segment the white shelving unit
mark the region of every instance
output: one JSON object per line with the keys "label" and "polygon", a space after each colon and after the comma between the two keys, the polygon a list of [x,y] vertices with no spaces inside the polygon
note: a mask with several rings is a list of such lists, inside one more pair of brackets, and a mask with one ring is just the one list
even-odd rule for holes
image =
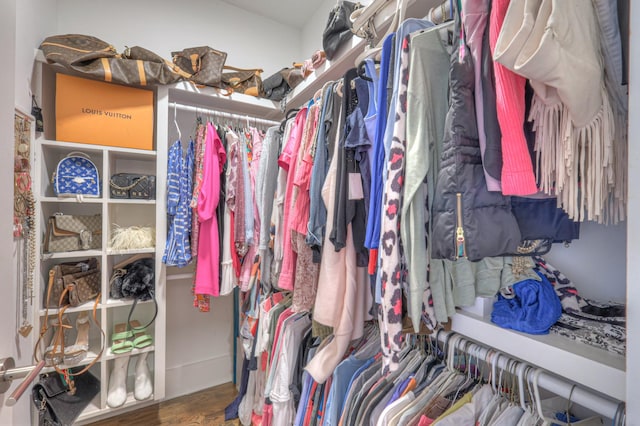
{"label": "white shelving unit", "polygon": [[[161,261],[166,235],[166,221],[165,204],[154,200],[110,199],[109,177],[115,173],[126,172],[148,173],[156,176],[156,200],[166,199],[166,166],[167,162],[166,131],[156,129],[159,122],[166,123],[166,107],[162,110],[155,106],[154,150],[148,150],[66,142],[55,140],[55,94],[53,82],[56,72],[64,72],[61,68],[37,62],[37,72],[42,83],[40,97],[44,105],[45,133],[36,138],[34,152],[34,192],[36,200],[37,265],[34,287],[34,323],[38,329],[45,316],[44,301],[49,269],[57,263],[96,257],[101,267],[101,299],[97,307],[97,317],[106,337],[103,355],[90,371],[101,381],[101,391],[77,420],[79,424],[85,423],[159,401],[165,396],[166,300],[164,266]],[[111,349],[111,336],[117,323],[126,323],[133,300],[110,298],[110,281],[113,265],[138,253],[151,254],[155,260],[155,293],[158,311],[155,321],[144,331],[154,339],[152,345],[122,354],[112,354]],[[42,243],[48,217],[58,212],[69,214],[102,214],[102,245],[99,249],[58,253],[43,253]],[[101,198],[86,198],[80,202],[73,198],[59,198],[54,194],[50,179],[58,161],[72,151],[80,151],[89,154],[99,171],[101,180]],[[114,250],[109,247],[109,237],[114,226],[150,226],[155,228],[155,247],[129,250]],[[110,374],[116,358],[130,357],[127,381],[129,396],[125,405],[112,409],[106,404]],[[133,397],[135,364],[138,355],[146,352],[154,386],[152,397],[139,402]],[[69,308],[66,312],[73,328],[64,339],[67,346],[75,341],[75,320],[79,312],[92,311],[95,303],[89,302],[77,307]],[[151,301],[137,303],[133,318],[144,324],[153,318],[154,305]],[[79,365],[86,365],[96,357],[102,345],[100,334],[92,324],[90,331],[90,343],[89,356]],[[154,88],[155,99],[166,95],[167,88]],[[58,309],[49,309],[49,315],[56,314]],[[37,415],[32,417],[32,421],[37,421]]]}

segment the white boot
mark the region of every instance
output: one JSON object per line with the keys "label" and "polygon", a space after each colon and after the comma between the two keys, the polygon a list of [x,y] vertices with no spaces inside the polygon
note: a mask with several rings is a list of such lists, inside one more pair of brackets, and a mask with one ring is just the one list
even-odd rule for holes
{"label": "white boot", "polygon": [[146,400],[153,394],[153,387],[151,375],[147,362],[147,352],[146,352],[139,355],[136,363],[135,372],[135,379],[134,396],[136,400]]}
{"label": "white boot", "polygon": [[125,402],[127,397],[126,380],[129,360],[131,356],[127,356],[116,358],[114,362],[114,367],[110,374],[107,399],[107,405],[112,408],[116,408],[122,406]]}

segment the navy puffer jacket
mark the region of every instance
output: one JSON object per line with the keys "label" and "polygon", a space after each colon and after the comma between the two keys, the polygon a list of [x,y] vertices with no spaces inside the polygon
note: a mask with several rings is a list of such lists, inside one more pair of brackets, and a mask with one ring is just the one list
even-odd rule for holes
{"label": "navy puffer jacket", "polygon": [[[489,192],[486,187],[479,144],[474,101],[474,75],[471,54],[466,50],[462,64],[459,60],[457,47],[451,55],[450,76],[450,104],[446,119],[441,161],[432,209],[432,258],[454,260],[461,257],[465,257],[472,261],[516,252],[521,236],[517,222],[511,211],[510,199],[497,192]],[[459,34],[459,26],[457,25],[454,34]],[[458,46],[457,39],[453,46]]]}

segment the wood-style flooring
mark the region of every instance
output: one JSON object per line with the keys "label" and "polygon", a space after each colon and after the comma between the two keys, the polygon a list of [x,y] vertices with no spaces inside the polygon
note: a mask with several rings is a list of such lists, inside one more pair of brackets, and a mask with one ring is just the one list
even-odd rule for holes
{"label": "wood-style flooring", "polygon": [[224,422],[224,408],[237,396],[237,391],[232,382],[187,395],[146,407],[107,419],[92,423],[93,426],[140,426],[175,425],[194,426],[198,425],[217,426],[234,426],[239,425],[239,420]]}

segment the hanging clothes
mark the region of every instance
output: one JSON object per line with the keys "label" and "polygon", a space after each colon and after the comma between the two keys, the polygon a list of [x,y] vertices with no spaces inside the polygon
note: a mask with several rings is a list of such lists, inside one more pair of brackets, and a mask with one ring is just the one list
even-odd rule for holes
{"label": "hanging clothes", "polygon": [[429,322],[428,327],[433,328],[436,324],[433,298],[431,296],[431,288],[428,283],[427,264],[423,261],[429,258],[430,243],[426,236],[431,234],[431,226],[428,213],[434,198],[437,175],[439,167],[446,113],[448,106],[448,89],[449,59],[453,46],[443,43],[442,34],[448,35],[453,29],[452,22],[416,33],[411,37],[409,59],[412,68],[409,73],[407,87],[406,138],[406,161],[405,178],[400,235],[404,245],[408,271],[409,293],[407,310],[415,332],[419,331],[423,312]]}
{"label": "hanging clothes", "polygon": [[283,149],[278,161],[281,168],[287,172],[286,188],[284,202],[284,209],[282,230],[283,240],[283,257],[281,270],[278,282],[278,287],[284,290],[293,290],[295,283],[295,267],[297,256],[292,246],[291,228],[291,210],[294,184],[294,180],[297,164],[297,155],[301,142],[307,116],[308,108],[304,107],[297,113],[291,134]]}
{"label": "hanging clothes", "polygon": [[200,232],[198,252],[198,259],[195,277],[195,294],[219,295],[219,239],[216,212],[220,197],[220,175],[223,165],[226,160],[226,153],[218,135],[212,124],[208,122],[207,126],[203,164],[203,178],[201,190],[198,199],[198,219],[200,223]]}
{"label": "hanging clothes", "polygon": [[182,158],[182,146],[179,140],[170,147],[168,170],[170,170],[168,177],[168,211],[171,211],[170,218],[170,226],[162,261],[170,266],[184,267],[191,262],[192,256],[190,244],[192,223],[192,215],[190,204],[193,183],[194,149],[194,143],[192,139],[188,146],[186,156]]}

